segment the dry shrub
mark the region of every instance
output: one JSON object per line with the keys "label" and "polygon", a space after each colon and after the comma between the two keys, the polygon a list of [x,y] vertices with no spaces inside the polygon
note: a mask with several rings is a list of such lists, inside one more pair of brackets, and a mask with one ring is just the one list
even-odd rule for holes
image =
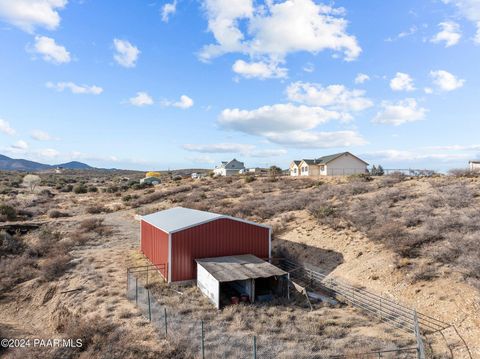
{"label": "dry shrub", "polygon": [[104,219],[102,218],[90,218],[82,221],[79,226],[80,230],[84,233],[91,233],[91,232],[95,233],[99,235],[108,235],[112,233],[111,228],[110,228],[104,224]]}
{"label": "dry shrub", "polygon": [[0,260],[0,296],[5,293],[16,285],[30,279],[35,277],[37,270],[35,261],[30,257],[26,254],[20,256],[2,257]]}
{"label": "dry shrub", "polygon": [[70,255],[66,254],[59,253],[54,255],[55,256],[50,257],[43,261],[40,267],[42,271],[42,278],[47,281],[51,281],[58,277],[62,276],[69,267],[69,264],[72,258]]}
{"label": "dry shrub", "polygon": [[56,218],[69,217],[70,215],[69,213],[60,211],[58,210],[53,210],[48,213],[49,218]]}
{"label": "dry shrub", "polygon": [[109,212],[108,208],[102,205],[96,204],[97,205],[93,205],[86,208],[85,210],[87,214],[97,214]]}

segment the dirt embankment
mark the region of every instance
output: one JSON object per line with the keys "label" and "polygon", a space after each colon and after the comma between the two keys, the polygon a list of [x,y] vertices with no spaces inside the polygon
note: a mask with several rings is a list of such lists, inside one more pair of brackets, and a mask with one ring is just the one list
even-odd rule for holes
{"label": "dirt embankment", "polygon": [[[466,284],[459,274],[447,269],[440,276],[426,280],[414,280],[407,261],[399,261],[394,253],[373,242],[357,231],[345,230],[334,230],[326,226],[318,225],[307,212],[301,211],[296,213],[296,220],[289,224],[288,230],[278,239],[274,241],[273,248],[285,248],[298,259],[316,266],[330,273],[331,276],[340,278],[352,284],[365,287],[378,294],[394,300],[447,323],[455,325],[461,335],[465,340],[474,358],[480,358],[480,294],[478,290]],[[469,357],[463,346],[459,345],[454,354],[458,357]],[[459,342],[452,333],[448,333],[450,342]]]}

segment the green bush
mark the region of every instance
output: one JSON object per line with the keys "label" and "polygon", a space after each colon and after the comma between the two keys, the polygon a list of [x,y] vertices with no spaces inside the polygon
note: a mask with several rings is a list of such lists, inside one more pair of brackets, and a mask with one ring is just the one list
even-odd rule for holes
{"label": "green bush", "polygon": [[88,188],[84,185],[82,184],[78,184],[73,187],[73,192],[76,194],[83,194],[88,192]]}
{"label": "green bush", "polygon": [[17,217],[17,212],[15,208],[9,205],[3,204],[1,204],[0,207],[0,221],[6,221],[4,220],[10,221],[14,221]]}

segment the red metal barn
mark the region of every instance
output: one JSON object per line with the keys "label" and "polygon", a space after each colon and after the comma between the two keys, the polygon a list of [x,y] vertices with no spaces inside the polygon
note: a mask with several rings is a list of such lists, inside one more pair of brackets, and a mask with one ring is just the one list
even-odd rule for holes
{"label": "red metal barn", "polygon": [[271,254],[271,227],[229,216],[208,212],[178,207],[143,216],[141,220],[141,252],[154,264],[166,264],[165,269],[159,268],[165,278],[170,282],[186,281],[196,279],[196,259],[247,254],[252,254],[260,258],[268,258]]}

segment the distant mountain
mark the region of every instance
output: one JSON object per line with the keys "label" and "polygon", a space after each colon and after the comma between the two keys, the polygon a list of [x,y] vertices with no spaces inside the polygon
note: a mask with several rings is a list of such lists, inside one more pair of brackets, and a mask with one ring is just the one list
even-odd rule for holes
{"label": "distant mountain", "polygon": [[65,163],[52,166],[55,167],[60,167],[66,169],[92,169],[94,168],[84,163],[76,161],[72,161]]}
{"label": "distant mountain", "polygon": [[50,165],[23,159],[14,159],[0,154],[0,170],[19,171],[31,171],[33,172],[38,171],[42,171],[52,169],[59,167],[66,169],[93,169],[93,167],[83,163],[75,161],[57,165]]}

